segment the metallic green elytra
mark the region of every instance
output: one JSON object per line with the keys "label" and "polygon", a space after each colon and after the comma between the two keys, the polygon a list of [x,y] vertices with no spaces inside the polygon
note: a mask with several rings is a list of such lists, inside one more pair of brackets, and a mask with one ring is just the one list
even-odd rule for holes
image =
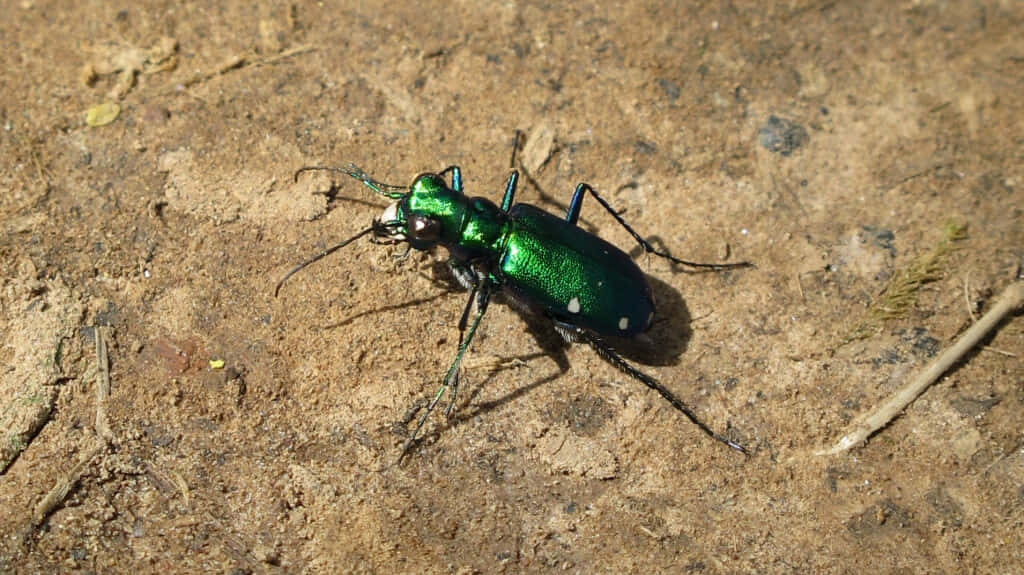
{"label": "metallic green elytra", "polygon": [[605,335],[631,337],[648,330],[654,317],[654,301],[646,278],[634,261],[623,251],[604,240],[531,205],[519,203],[509,211],[510,224],[505,244],[498,260],[499,281],[516,297],[536,305],[553,318]]}
{"label": "metallic green elytra", "polygon": [[656,249],[629,226],[615,210],[587,184],[578,184],[565,217],[560,218],[529,204],[513,204],[519,171],[511,171],[500,206],[483,197],[469,197],[463,193],[461,170],[456,166],[418,176],[408,188],[380,183],[350,164],[348,168],[306,167],[296,173],[313,170],[339,171],[359,180],[377,194],[391,200],[384,212],[360,233],[328,249],[289,271],[278,283],[274,294],[293,273],[369,233],[376,243],[408,243],[411,249],[428,250],[439,245],[449,249],[449,265],[457,280],[471,293],[459,323],[460,338],[457,353],[440,387],[405,444],[399,460],[406,454],[445,390],[452,388],[446,415],[455,407],[459,366],[494,293],[501,290],[527,309],[546,318],[566,340],[586,343],[614,367],[658,392],[709,436],[743,452],[742,446],[713,432],[692,410],[659,382],[630,365],[603,341],[606,336],[632,338],[650,329],[656,308],[646,276],[624,251],[577,226],[584,196],[589,192],[646,251],[685,266],[717,270],[746,266],[750,263],[711,264],[686,261]]}

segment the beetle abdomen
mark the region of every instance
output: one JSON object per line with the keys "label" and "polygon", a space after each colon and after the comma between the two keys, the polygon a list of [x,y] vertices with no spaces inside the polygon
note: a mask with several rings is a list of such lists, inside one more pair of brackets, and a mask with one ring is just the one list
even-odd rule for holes
{"label": "beetle abdomen", "polygon": [[498,264],[499,273],[504,276],[503,287],[517,297],[554,317],[601,334],[629,337],[647,331],[653,318],[654,304],[649,285],[640,269],[628,255],[610,243],[536,207],[526,204],[516,204],[509,212],[510,224],[506,242]]}

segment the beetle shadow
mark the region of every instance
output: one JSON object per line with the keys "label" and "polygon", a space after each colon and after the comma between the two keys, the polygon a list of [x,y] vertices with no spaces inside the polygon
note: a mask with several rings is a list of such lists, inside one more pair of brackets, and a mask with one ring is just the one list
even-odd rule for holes
{"label": "beetle shadow", "polygon": [[345,318],[339,321],[321,326],[320,329],[325,330],[334,330],[348,325],[360,318],[380,313],[392,312],[408,308],[416,307],[420,305],[433,302],[442,299],[448,295],[445,291],[434,295],[395,304],[386,305],[356,313]]}
{"label": "beetle shadow", "polygon": [[[687,347],[692,334],[689,310],[679,292],[668,284],[656,278],[647,276],[656,303],[656,318],[650,330],[636,338],[602,337],[601,339],[628,361],[651,366],[676,365]],[[463,405],[475,405],[471,412],[456,416],[446,427],[457,425],[463,421],[517,399],[541,385],[559,378],[570,370],[571,366],[566,352],[570,345],[555,329],[552,320],[516,301],[510,294],[498,291],[493,302],[505,305],[517,313],[526,325],[526,330],[541,351],[508,358],[499,365],[490,369],[480,379],[485,382],[493,373],[512,368],[516,362],[527,363],[533,360],[548,357],[557,364],[557,371],[495,400],[477,404],[475,400],[483,386],[474,384]],[[444,262],[436,262],[433,276],[453,290],[460,289],[457,283],[450,275]]]}
{"label": "beetle shadow", "polygon": [[[507,358],[498,365],[477,376],[466,398],[458,401],[463,406],[451,418],[418,438],[412,449],[425,442],[435,440],[446,431],[478,416],[515,401],[541,386],[556,380],[569,371],[571,367],[566,351],[570,345],[555,329],[551,319],[522,305],[505,292],[498,291],[492,303],[505,305],[516,312],[526,324],[526,331],[534,340],[540,351]],[[687,348],[692,334],[690,312],[679,291],[654,276],[647,276],[656,304],[656,317],[651,329],[637,338],[602,337],[600,338],[629,362],[652,366],[676,365]],[[490,376],[506,369],[514,369],[516,362],[526,363],[546,357],[556,362],[557,370],[491,401],[477,402],[477,398]],[[465,292],[453,277],[444,261],[437,261],[432,267],[434,281],[449,290]]]}
{"label": "beetle shadow", "polygon": [[686,350],[692,336],[691,317],[688,307],[681,295],[675,288],[655,277],[648,275],[647,279],[655,302],[655,317],[651,328],[645,333],[633,338],[623,338],[612,336],[605,336],[601,339],[626,359],[640,364],[652,366],[666,366],[678,364],[682,355]]}
{"label": "beetle shadow", "polygon": [[[692,315],[679,291],[656,277],[646,274],[655,302],[655,318],[651,329],[640,337],[633,339],[607,338],[610,345],[626,358],[647,365],[662,366],[678,364],[680,356],[686,351],[692,334]],[[711,274],[731,273],[730,270],[690,267],[679,263],[666,260],[673,275],[700,276]],[[638,244],[628,253],[633,259],[641,261],[645,258],[652,260],[663,259],[657,255],[648,253]],[[649,236],[647,241],[661,251],[669,252],[660,236]]]}
{"label": "beetle shadow", "polygon": [[[475,376],[466,398],[459,400],[460,408],[449,418],[418,438],[411,449],[415,449],[428,442],[435,441],[447,431],[504,405],[514,402],[540,387],[561,378],[571,367],[566,351],[571,344],[555,331],[552,321],[543,315],[524,308],[509,296],[499,292],[495,303],[502,303],[514,310],[526,323],[527,330],[541,351],[505,359],[501,364]],[[658,304],[657,318],[650,330],[641,337],[632,339],[609,337],[601,338],[630,362],[660,366],[677,364],[691,337],[689,312],[679,292],[664,282],[648,276],[651,289]],[[526,363],[547,357],[557,364],[557,370],[514,389],[508,393],[489,401],[478,401],[478,397],[493,374],[513,367],[517,362]]]}

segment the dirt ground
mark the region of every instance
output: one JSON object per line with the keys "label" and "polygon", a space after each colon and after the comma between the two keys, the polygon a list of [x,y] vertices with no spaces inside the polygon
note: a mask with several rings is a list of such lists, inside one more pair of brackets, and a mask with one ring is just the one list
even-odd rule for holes
{"label": "dirt ground", "polygon": [[[818,454],[961,335],[1017,277],[1024,258],[1024,5],[1015,1],[735,2],[549,5],[545,3],[352,3],[3,2],[0,155],[2,377],[0,397],[0,573],[506,572],[635,573],[1024,573],[1024,322],[1013,317],[867,444],[839,455]],[[597,202],[586,202],[581,225],[637,255],[659,302],[652,357],[641,364],[716,429],[750,449],[749,458],[710,440],[662,399],[579,345],[563,346],[547,322],[492,304],[463,366],[460,401],[450,420],[435,412],[406,461],[395,466],[402,444],[454,355],[465,293],[452,286],[444,256],[359,241],[293,277],[274,298],[274,285],[291,266],[365,227],[386,203],[343,174],[291,177],[300,166],[357,164],[381,181],[408,184],[416,174],[459,164],[469,194],[500,199],[516,129],[524,131],[518,200],[563,214],[575,183],[589,181],[643,234],[687,260],[754,262],[756,269],[691,274],[641,252]],[[886,288],[908,276],[913,288],[897,307]]]}

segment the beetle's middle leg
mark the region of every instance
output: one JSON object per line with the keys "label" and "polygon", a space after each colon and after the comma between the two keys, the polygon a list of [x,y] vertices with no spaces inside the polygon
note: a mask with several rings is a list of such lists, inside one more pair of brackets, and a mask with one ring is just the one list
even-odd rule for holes
{"label": "beetle's middle leg", "polygon": [[589,184],[581,183],[575,189],[566,217],[566,222],[576,226],[582,207],[582,202],[586,193],[589,192],[639,244],[645,251],[664,258],[681,265],[697,268],[720,270],[743,267],[754,267],[750,262],[724,263],[705,263],[688,261],[677,258],[666,251],[658,250],[635,231],[608,202],[599,195]]}

